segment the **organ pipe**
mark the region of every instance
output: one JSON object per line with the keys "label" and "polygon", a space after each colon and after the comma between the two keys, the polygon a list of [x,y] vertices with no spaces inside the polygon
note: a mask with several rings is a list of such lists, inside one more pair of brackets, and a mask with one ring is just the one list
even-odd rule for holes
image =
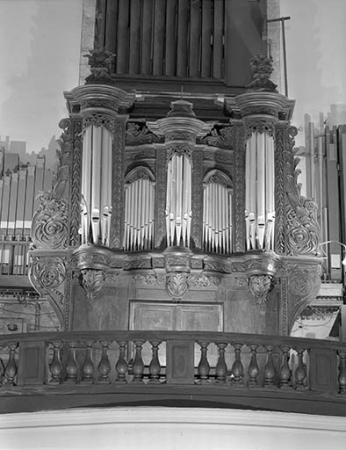
{"label": "organ pipe", "polygon": [[167,240],[167,246],[189,246],[191,222],[191,162],[187,155],[181,155],[173,154],[172,159],[168,162],[167,181],[166,208]]}
{"label": "organ pipe", "polygon": [[274,231],[275,211],[274,206],[275,202],[274,187],[274,142],[272,137],[265,133],[254,132],[248,140],[246,147],[246,168],[245,179],[246,183],[245,206],[246,234],[246,244],[248,250],[262,249],[269,250],[274,250]]}
{"label": "organ pipe", "polygon": [[111,198],[112,160],[112,137],[110,132],[104,127],[91,125],[84,131],[81,194],[82,198],[81,205],[81,223],[82,245],[91,241],[94,243],[109,246],[110,223],[112,208]]}
{"label": "organ pipe", "polygon": [[131,182],[126,183],[125,188],[125,226],[123,244],[124,251],[138,251],[149,250],[152,248],[154,215],[154,189],[153,182],[147,177],[142,177],[136,179]]}
{"label": "organ pipe", "polygon": [[230,189],[220,183],[210,182],[205,185],[203,195],[203,238],[205,251],[227,254],[232,252],[232,248],[231,244],[232,240],[232,223],[231,200],[231,193]]}

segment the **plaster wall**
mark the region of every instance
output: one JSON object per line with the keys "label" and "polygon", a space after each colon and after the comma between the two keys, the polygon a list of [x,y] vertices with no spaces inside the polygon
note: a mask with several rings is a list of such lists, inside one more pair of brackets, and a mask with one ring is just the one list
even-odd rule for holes
{"label": "plaster wall", "polygon": [[234,448],[238,450],[270,450],[280,448],[281,450],[304,449],[324,450],[332,443],[334,450],[344,450],[346,435],[346,418],[270,412],[195,408],[179,408],[147,407],[121,408],[101,409],[97,408],[34,413],[8,414],[1,416],[0,427],[0,436],[1,448],[10,450],[15,449],[88,449],[100,448],[105,449],[123,448],[129,450],[141,449],[160,450],[174,450],[184,448],[204,450]]}

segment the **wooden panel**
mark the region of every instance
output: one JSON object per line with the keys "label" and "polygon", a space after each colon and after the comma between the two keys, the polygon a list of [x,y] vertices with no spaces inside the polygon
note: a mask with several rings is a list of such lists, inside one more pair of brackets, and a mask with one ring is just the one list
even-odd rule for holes
{"label": "wooden panel", "polygon": [[116,53],[116,38],[117,22],[118,4],[118,0],[112,0],[107,2],[107,10],[105,20],[105,48],[113,53]]}
{"label": "wooden panel", "polygon": [[119,8],[117,28],[117,35],[116,68],[116,73],[120,74],[127,73],[128,65],[128,57],[129,35],[128,31],[129,19],[129,4],[128,0],[119,0]]}
{"label": "wooden panel", "polygon": [[32,341],[34,342],[21,342],[19,349],[19,363],[17,385],[34,385],[38,384],[40,385],[44,384],[45,380],[46,351],[46,345],[43,341],[38,342]]}
{"label": "wooden panel", "polygon": [[201,0],[191,0],[190,21],[190,28],[189,51],[189,76],[195,77],[199,75],[200,65],[200,50],[201,28]]}
{"label": "wooden panel", "polygon": [[179,307],[177,311],[178,315],[177,320],[178,329],[182,331],[216,331],[220,332],[223,331],[223,312],[222,305],[199,305],[195,304],[187,305],[181,304],[183,305],[178,305]]}
{"label": "wooden panel", "polygon": [[140,46],[140,0],[131,0],[130,23],[130,40],[129,63],[129,74],[138,74],[139,72],[140,52],[139,54]]}
{"label": "wooden panel", "polygon": [[151,69],[152,61],[151,57],[152,37],[152,7],[153,3],[152,0],[143,0],[142,21],[141,47],[141,74],[147,75],[151,73]]}
{"label": "wooden panel", "polygon": [[165,8],[166,0],[155,0],[154,25],[153,50],[153,75],[162,75],[163,71],[163,55],[164,51],[165,31]]}
{"label": "wooden panel", "polygon": [[336,352],[331,350],[325,349],[311,349],[310,354],[310,358],[309,362],[310,366],[310,370],[311,390],[316,390],[326,392],[337,392],[337,368],[338,366]]}
{"label": "wooden panel", "polygon": [[166,376],[167,384],[194,384],[194,343],[190,341],[168,341],[166,349],[167,353],[167,359]]}
{"label": "wooden panel", "polygon": [[201,60],[201,77],[210,77],[211,61],[211,48],[212,24],[213,20],[212,11],[212,4],[211,0],[204,0],[202,4],[202,37]]}
{"label": "wooden panel", "polygon": [[212,76],[215,78],[222,78],[223,72],[223,47],[224,25],[224,4],[225,0],[214,0],[214,21],[213,44],[213,71]]}
{"label": "wooden panel", "polygon": [[130,308],[131,308],[130,315],[130,329],[139,330],[175,330],[175,305],[171,304],[171,305],[157,303],[139,302],[132,302]]}
{"label": "wooden panel", "polygon": [[175,76],[176,64],[176,19],[177,21],[176,15],[177,11],[176,6],[177,5],[176,0],[167,0],[166,17],[166,32],[165,55],[166,61],[165,70],[165,74],[171,76]]}
{"label": "wooden panel", "polygon": [[189,9],[188,4],[188,0],[179,0],[178,19],[177,47],[177,76],[187,76],[187,53],[188,47],[187,43],[188,35],[188,15]]}
{"label": "wooden panel", "polygon": [[95,49],[102,48],[105,46],[106,12],[106,6],[107,0],[97,0],[96,6],[95,23],[95,34],[94,47]]}

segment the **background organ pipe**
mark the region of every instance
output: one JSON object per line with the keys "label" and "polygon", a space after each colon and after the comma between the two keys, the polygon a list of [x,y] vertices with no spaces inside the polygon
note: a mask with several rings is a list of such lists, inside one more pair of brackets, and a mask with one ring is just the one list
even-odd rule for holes
{"label": "background organ pipe", "polygon": [[183,181],[182,176],[182,167],[183,157],[181,156],[177,156],[177,172],[176,193],[177,193],[176,198],[176,226],[177,236],[176,243],[179,247],[181,238],[182,214],[182,185]]}
{"label": "background organ pipe", "polygon": [[228,193],[228,200],[229,218],[229,252],[230,254],[233,250],[233,244],[232,246],[233,238],[233,228],[232,215],[233,217],[232,210],[232,197],[230,193]]}

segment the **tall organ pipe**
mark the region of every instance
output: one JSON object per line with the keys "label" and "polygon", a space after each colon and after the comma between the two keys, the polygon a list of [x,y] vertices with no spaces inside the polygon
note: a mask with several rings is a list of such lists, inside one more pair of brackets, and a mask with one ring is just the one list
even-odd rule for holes
{"label": "tall organ pipe", "polygon": [[90,125],[84,132],[81,192],[82,198],[82,244],[87,243],[91,240],[95,244],[109,245],[109,237],[111,210],[111,181],[112,159],[112,137],[110,132],[105,128],[101,126]]}
{"label": "tall organ pipe", "polygon": [[248,140],[246,147],[246,170],[245,179],[246,183],[245,204],[246,234],[246,244],[248,250],[262,249],[269,250],[274,250],[274,229],[275,211],[274,206],[275,202],[274,183],[274,142],[272,137],[265,133],[254,132]]}

